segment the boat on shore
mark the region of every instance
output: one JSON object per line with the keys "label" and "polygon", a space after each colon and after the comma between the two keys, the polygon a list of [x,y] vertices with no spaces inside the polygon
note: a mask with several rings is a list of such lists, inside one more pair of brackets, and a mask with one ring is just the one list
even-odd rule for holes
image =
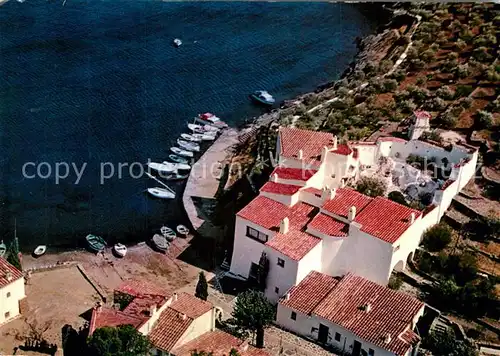
{"label": "boat on shore", "polygon": [[190,161],[186,158],[179,156],[175,154],[170,154],[169,157],[170,160],[174,162],[179,163],[188,164],[189,162]]}
{"label": "boat on shore", "polygon": [[182,225],[178,225],[176,229],[179,234],[185,236],[189,234],[189,230],[186,226]]}
{"label": "boat on shore", "polygon": [[177,143],[180,147],[189,151],[199,152],[200,151],[200,147],[198,144],[191,142],[186,141],[181,139],[177,139]]}
{"label": "boat on shore", "polygon": [[118,256],[123,257],[126,255],[127,251],[127,247],[124,245],[120,243],[116,243],[113,248],[115,252]]}
{"label": "boat on shore", "polygon": [[6,253],[7,247],[3,241],[2,239],[0,242],[0,257],[4,257]]}
{"label": "boat on shore", "polygon": [[258,103],[266,105],[272,105],[276,102],[275,101],[274,97],[264,90],[258,90],[251,94],[250,97],[253,100]]}
{"label": "boat on shore", "polygon": [[166,161],[162,163],[152,162],[147,163],[148,167],[159,172],[163,172],[167,173],[174,172],[178,170],[190,170],[191,166],[187,164],[183,163],[174,163],[166,162]]}
{"label": "boat on shore", "polygon": [[227,124],[214,114],[207,112],[208,113],[199,114],[197,118],[196,119],[202,123],[210,125],[220,129],[227,128],[228,126]]}
{"label": "boat on shore", "polygon": [[164,236],[157,234],[155,234],[152,239],[152,243],[154,246],[155,247],[160,250],[165,251],[169,248],[170,244]]}
{"label": "boat on shore", "polygon": [[46,253],[46,249],[47,251],[47,246],[45,245],[40,245],[36,247],[33,253],[33,254],[35,257],[39,257]]}
{"label": "boat on shore", "polygon": [[182,45],[182,41],[180,39],[176,38],[173,41],[174,46],[178,48],[179,47]]}
{"label": "boat on shore", "polygon": [[174,230],[166,226],[162,226],[160,230],[161,234],[168,240],[166,241],[173,241],[177,236]]}
{"label": "boat on shore", "polygon": [[155,188],[148,188],[147,191],[150,194],[155,197],[162,199],[174,199],[175,197],[175,192],[172,191],[167,189],[158,187],[153,187]]}
{"label": "boat on shore", "polygon": [[177,155],[185,157],[192,158],[194,155],[194,153],[190,151],[184,150],[180,148],[176,147],[171,147],[170,150]]}
{"label": "boat on shore", "polygon": [[89,248],[96,252],[98,252],[103,251],[106,246],[106,242],[102,237],[91,234],[86,235],[86,240],[88,244]]}

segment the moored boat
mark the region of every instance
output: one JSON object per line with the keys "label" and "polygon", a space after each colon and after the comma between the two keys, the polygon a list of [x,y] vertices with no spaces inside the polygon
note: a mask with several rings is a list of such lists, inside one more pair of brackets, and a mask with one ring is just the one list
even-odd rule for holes
{"label": "moored boat", "polygon": [[86,240],[89,246],[93,251],[98,252],[103,251],[106,246],[106,242],[102,237],[91,234],[86,235]]}
{"label": "moored boat", "polygon": [[118,256],[123,257],[126,255],[127,251],[127,247],[124,245],[120,243],[118,243],[114,245],[114,250],[115,252]]}
{"label": "moored boat", "polygon": [[178,233],[185,236],[189,234],[189,230],[186,226],[182,225],[178,225],[176,229]]}
{"label": "moored boat", "polygon": [[155,234],[152,239],[152,242],[155,247],[160,250],[166,250],[169,248],[170,244],[164,236],[157,234]]}
{"label": "moored boat", "polygon": [[175,231],[172,229],[166,226],[162,226],[160,230],[161,234],[169,241],[172,241],[177,237]]}
{"label": "moored boat", "polygon": [[202,138],[201,137],[188,134],[182,133],[181,136],[181,138],[187,141],[196,142],[201,142],[202,140]]}
{"label": "moored boat", "polygon": [[197,133],[193,133],[191,136],[202,141],[211,141],[215,140],[216,136],[216,135],[215,131],[212,135],[212,132],[209,131],[202,134]]}
{"label": "moored boat", "polygon": [[209,125],[214,126],[221,129],[224,128],[228,127],[228,125],[218,117],[216,115],[206,112],[208,113],[199,114],[197,118],[200,121]]}
{"label": "moored boat", "polygon": [[147,189],[148,193],[158,198],[163,199],[173,199],[175,198],[175,194],[173,191],[165,189],[166,188],[153,187],[155,188],[149,188]]}
{"label": "moored boat", "polygon": [[172,172],[161,176],[162,178],[168,181],[183,180],[188,178],[189,176],[189,174],[180,174],[177,172]]}
{"label": "moored boat", "polygon": [[266,105],[272,105],[276,102],[272,95],[270,95],[267,91],[263,90],[259,90],[257,91],[256,91],[250,95],[251,99],[258,103]]}
{"label": "moored boat", "polygon": [[176,47],[180,47],[182,45],[182,41],[180,39],[176,38],[173,41],[174,46]]}
{"label": "moored boat", "polygon": [[209,134],[214,134],[219,132],[219,129],[215,127],[209,125],[205,125],[191,124],[191,123],[187,125],[189,130],[190,130],[196,133],[202,134],[211,133]]}
{"label": "moored boat", "polygon": [[191,151],[199,152],[200,151],[200,147],[198,144],[191,142],[186,141],[181,139],[177,139],[177,144],[182,148]]}
{"label": "moored boat", "polygon": [[175,154],[170,154],[169,157],[170,160],[174,162],[179,163],[188,164],[189,162],[190,161],[186,158],[179,156]]}
{"label": "moored boat", "polygon": [[190,170],[191,166],[187,164],[183,163],[172,163],[164,161],[163,163],[150,162],[146,165],[150,168],[159,172],[163,172],[167,173],[174,172],[178,170]]}
{"label": "moored boat", "polygon": [[0,257],[4,257],[4,256],[6,253],[7,248],[4,242],[3,241],[2,239],[0,242]]}
{"label": "moored boat", "polygon": [[191,157],[195,156],[194,155],[194,153],[190,151],[184,150],[177,147],[171,147],[170,150],[174,153],[180,156],[192,158]]}
{"label": "moored boat", "polygon": [[34,256],[38,257],[43,255],[44,254],[45,254],[47,247],[46,245],[40,245],[36,247],[33,253]]}

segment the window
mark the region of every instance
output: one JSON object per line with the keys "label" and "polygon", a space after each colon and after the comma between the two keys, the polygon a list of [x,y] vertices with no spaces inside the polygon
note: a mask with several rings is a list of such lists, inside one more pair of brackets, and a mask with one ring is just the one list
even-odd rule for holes
{"label": "window", "polygon": [[370,356],[374,356],[375,354],[374,350],[370,348],[368,352],[368,355]]}
{"label": "window", "polygon": [[10,312],[6,312],[4,315],[4,318],[7,319],[10,317]]}
{"label": "window", "polygon": [[283,267],[284,267],[285,263],[285,261],[283,259],[279,258],[278,259],[278,263],[277,261],[278,266]]}
{"label": "window", "polygon": [[7,292],[6,296],[8,299],[11,295],[11,293],[9,292]]}
{"label": "window", "polygon": [[247,225],[247,229],[246,236],[256,240],[264,243],[268,241],[268,235],[265,234],[255,229],[248,226]]}
{"label": "window", "polygon": [[291,318],[292,320],[296,320],[297,315],[296,312],[291,312]]}
{"label": "window", "polygon": [[335,334],[335,341],[336,341],[340,342],[341,338],[341,334],[337,332]]}
{"label": "window", "polygon": [[279,288],[277,287],[275,287],[275,293],[278,294],[279,294]]}

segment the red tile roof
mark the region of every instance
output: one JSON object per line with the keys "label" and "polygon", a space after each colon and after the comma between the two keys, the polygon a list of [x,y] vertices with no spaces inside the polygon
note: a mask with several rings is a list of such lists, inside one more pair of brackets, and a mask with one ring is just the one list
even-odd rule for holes
{"label": "red tile roof", "polygon": [[271,175],[277,174],[279,179],[294,180],[299,180],[306,181],[312,177],[313,175],[317,173],[317,170],[311,169],[300,169],[294,168],[276,167],[271,174]]}
{"label": "red tile roof", "polygon": [[410,225],[411,213],[415,213],[415,218],[419,217],[422,212],[407,207],[382,197],[377,197],[366,206],[356,217],[354,221],[362,225],[360,230],[367,233],[391,244],[398,240],[401,235],[405,232]]}
{"label": "red tile roof", "polygon": [[297,285],[291,288],[289,292],[289,298],[284,297],[279,303],[283,305],[307,315],[310,315],[323,299],[331,292],[338,282],[337,278],[316,271],[312,271]]}
{"label": "red tile roof", "polygon": [[2,257],[0,257],[0,288],[4,287],[5,286],[18,280],[18,279],[23,278],[23,273],[16,268]]}
{"label": "red tile roof", "polygon": [[236,349],[241,356],[269,356],[268,352],[256,348],[247,344],[246,342],[220,330],[216,330],[204,334],[193,340],[181,346],[174,349],[173,352],[176,356],[191,356],[192,351],[205,351],[210,353],[214,356],[227,356],[232,348]]}
{"label": "red tile roof", "polygon": [[336,150],[331,150],[330,152],[337,154],[344,155],[350,155],[353,151],[348,145],[344,144],[338,144]]}
{"label": "red tile roof", "polygon": [[414,113],[413,113],[416,118],[426,118],[431,119],[432,117],[430,113],[426,111],[414,111]]}
{"label": "red tile roof", "polygon": [[266,245],[274,249],[293,260],[298,261],[302,259],[306,255],[317,245],[321,242],[321,239],[299,230],[291,230],[286,234],[277,233],[271,240],[266,243]]}
{"label": "red tile roof", "polygon": [[294,185],[288,184],[284,184],[272,182],[267,182],[261,187],[260,191],[262,192],[266,192],[283,195],[292,195],[298,192],[301,187],[301,186]]}
{"label": "red tile roof", "polygon": [[167,300],[167,298],[162,296],[157,296],[151,295],[149,296],[142,296],[134,298],[131,303],[124,308],[122,312],[132,316],[143,318],[149,318],[149,314],[152,306],[156,306],[156,308],[160,308]]}
{"label": "red tile roof", "polygon": [[[419,340],[418,335],[411,335],[407,330],[423,307],[424,303],[404,293],[392,290],[352,274],[347,274],[338,282],[331,277],[323,275],[317,272],[311,272],[302,282],[291,290],[289,301],[284,299],[279,303],[309,314],[316,315],[348,330],[362,339],[398,355],[405,355],[414,342]],[[387,344],[384,339],[388,334],[392,338]],[[369,310],[364,309],[367,305],[371,306]]]}
{"label": "red tile roof", "polygon": [[116,309],[105,307],[97,307],[93,309],[91,319],[89,327],[89,336],[97,329],[103,327],[115,327],[123,325],[131,325],[136,328],[140,327],[144,323],[147,318],[143,317],[142,318],[120,311]]}
{"label": "red tile roof", "polygon": [[316,230],[326,235],[338,237],[344,237],[348,236],[349,225],[334,218],[325,214],[320,213],[309,223],[308,227]]}
{"label": "red tile roof", "polygon": [[155,284],[146,281],[140,280],[131,280],[124,281],[115,291],[124,293],[128,294],[132,296],[155,295],[159,295],[167,297],[170,297],[172,293],[170,293],[167,289]]}
{"label": "red tile roof", "polygon": [[177,297],[167,309],[163,311],[158,320],[155,324],[152,331],[148,335],[153,345],[159,349],[170,352],[189,327],[193,321],[195,319],[210,311],[214,307],[211,303],[200,299],[187,293],[179,293]]}
{"label": "red tile roof", "polygon": [[335,197],[331,200],[326,201],[322,208],[334,214],[344,217],[348,217],[349,209],[353,206],[355,206],[358,213],[369,204],[373,199],[352,189],[348,188],[338,188],[336,191]]}
{"label": "red tile roof", "polygon": [[303,150],[303,159],[307,161],[310,160],[319,160],[321,155],[322,148],[325,146],[331,146],[334,138],[334,136],[330,133],[306,130],[283,127],[279,130],[280,149],[281,148],[280,156],[297,159],[298,158],[299,150]]}

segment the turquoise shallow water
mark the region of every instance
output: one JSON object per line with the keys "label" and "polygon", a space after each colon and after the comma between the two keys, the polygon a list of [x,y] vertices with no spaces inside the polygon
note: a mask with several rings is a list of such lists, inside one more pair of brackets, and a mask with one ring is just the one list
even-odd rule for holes
{"label": "turquoise shallow water", "polygon": [[[372,31],[375,25],[355,5],[319,3],[176,3],[138,0],[113,1],[79,0],[56,1],[26,0],[23,4],[12,0],[0,7],[0,148],[3,154],[0,160],[0,234],[6,238],[12,237],[16,218],[21,248],[25,250],[42,243],[73,248],[89,231],[111,240],[143,240],[162,224],[182,221],[183,215],[178,203],[153,200],[143,190],[156,184],[148,178],[134,179],[126,169],[121,179],[113,178],[101,185],[99,181],[100,163],[144,162],[149,158],[157,162],[167,158],[169,148],[184,129],[186,120],[200,112],[213,111],[234,126],[262,113],[262,109],[249,102],[248,94],[257,89],[267,89],[280,101],[314,89],[316,85],[338,78],[355,55],[354,39]],[[48,162],[54,170],[56,162],[74,163],[78,167],[88,164],[78,185],[73,170],[68,178],[55,185],[54,176],[44,179],[23,178],[22,169],[25,162]],[[177,36],[185,43],[178,49],[173,48],[171,42]]]}

